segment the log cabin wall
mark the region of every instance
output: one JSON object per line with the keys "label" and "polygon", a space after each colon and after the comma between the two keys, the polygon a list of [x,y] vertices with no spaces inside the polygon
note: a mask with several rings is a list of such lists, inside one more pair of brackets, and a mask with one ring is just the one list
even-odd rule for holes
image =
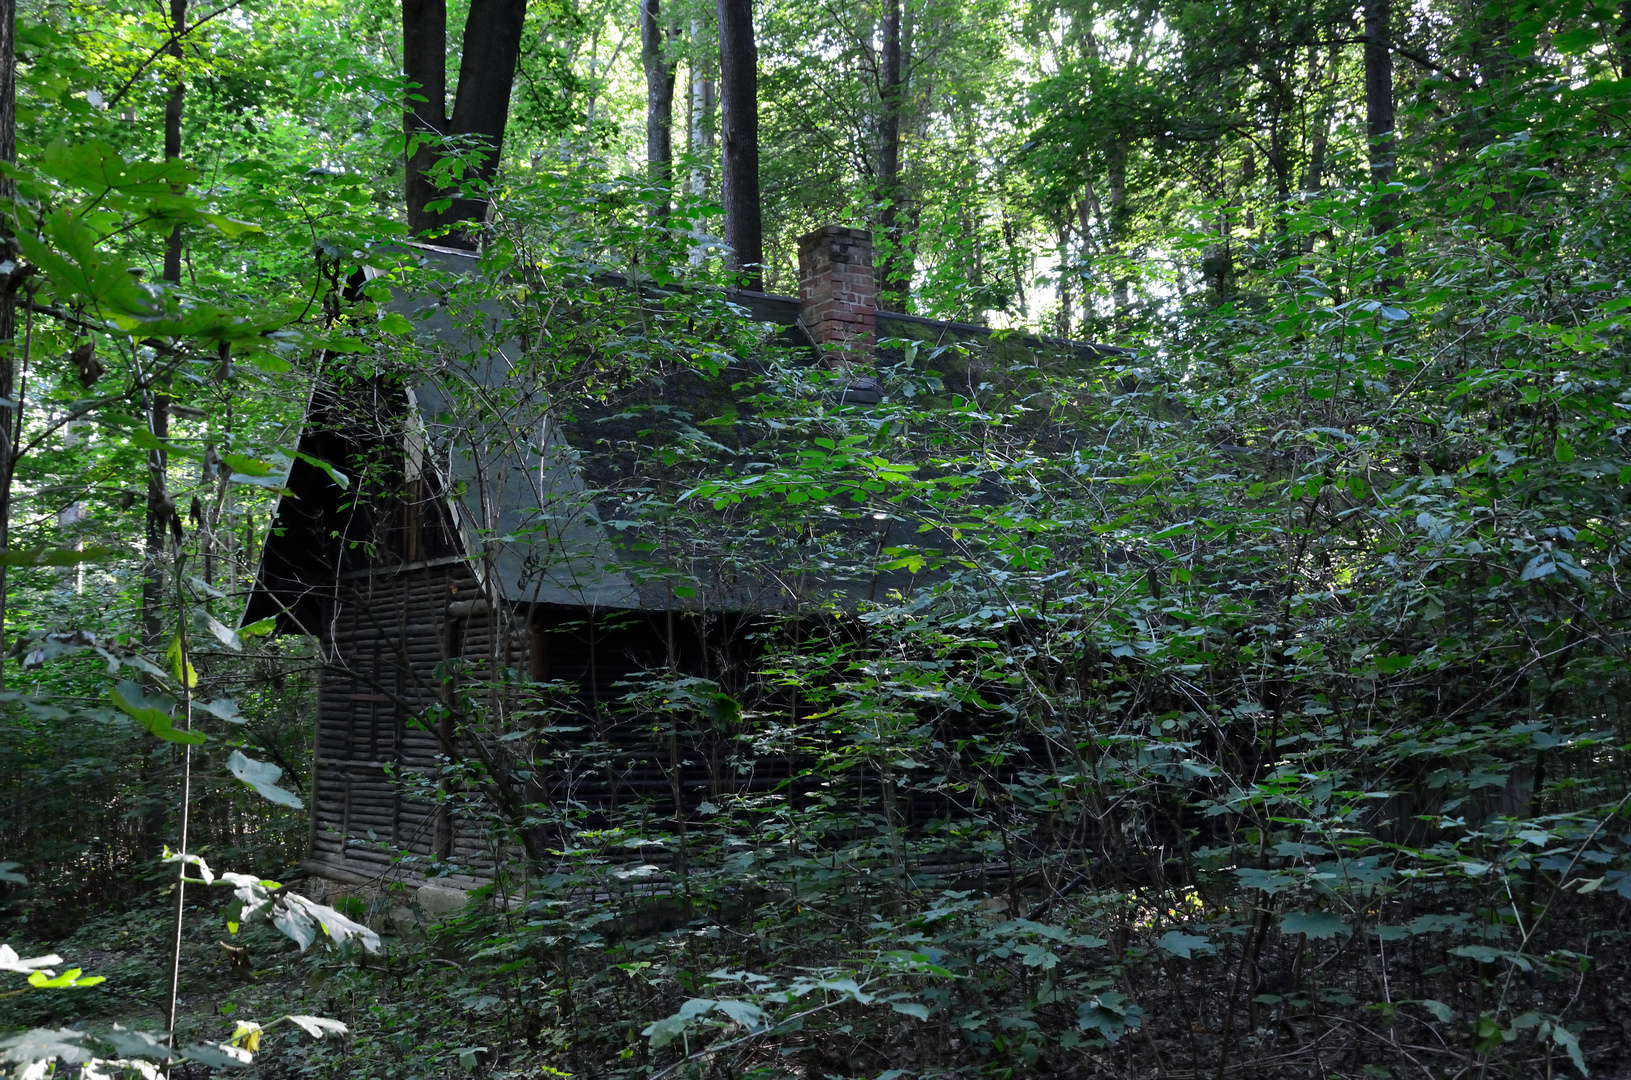
{"label": "log cabin wall", "polygon": [[[466,560],[451,557],[396,569],[371,568],[343,575],[324,625],[324,666],[320,677],[311,844],[312,870],[340,880],[386,880],[427,876],[433,862],[451,861],[459,877],[473,883],[490,875],[494,860],[489,835],[478,820],[438,807],[447,733],[427,712],[447,694],[450,656],[463,659],[459,678],[481,678],[492,662],[526,670],[526,636],[514,634],[488,611],[476,577]],[[494,649],[494,623],[503,642]]]}

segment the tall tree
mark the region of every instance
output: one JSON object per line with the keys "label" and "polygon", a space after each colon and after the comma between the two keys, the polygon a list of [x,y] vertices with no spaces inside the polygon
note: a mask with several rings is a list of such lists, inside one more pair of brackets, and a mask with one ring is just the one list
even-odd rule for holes
{"label": "tall tree", "polygon": [[[186,23],[188,4],[187,0],[170,0],[170,38],[163,51],[175,63],[176,68],[165,107],[164,134],[164,156],[167,161],[178,159],[181,155],[182,123],[186,89],[185,82],[180,73],[180,67],[183,57],[182,41],[187,29]],[[182,247],[182,233],[179,225],[172,229],[167,239],[162,279],[173,284],[180,283]]]}
{"label": "tall tree", "polygon": [[692,53],[690,72],[690,106],[689,149],[695,160],[690,179],[690,194],[700,197],[706,193],[710,172],[706,161],[714,146],[715,109],[717,102],[717,86],[713,77],[712,65],[706,61],[709,50],[704,44],[707,28],[701,18],[691,21]]}
{"label": "tall tree", "polygon": [[738,275],[738,283],[744,288],[757,291],[763,288],[763,239],[760,201],[757,78],[757,52],[751,0],[718,0],[720,55],[720,107],[722,154],[721,193],[725,216],[725,238],[729,251],[727,267]]}
{"label": "tall tree", "polygon": [[646,157],[649,177],[660,193],[654,205],[653,214],[658,219],[666,218],[670,207],[670,190],[673,180],[672,114],[678,60],[670,55],[666,47],[675,35],[662,23],[658,0],[639,0],[639,15],[641,42],[641,58],[646,84]]}
{"label": "tall tree", "polygon": [[[0,217],[0,260],[7,264],[8,271],[0,281],[0,398],[14,400],[16,367],[13,352],[19,278],[13,271],[19,258],[9,222]],[[0,165],[14,166],[16,162],[15,87],[16,81],[15,18],[16,0],[0,0]],[[15,426],[9,414],[0,412],[0,467],[6,471],[0,478],[0,551],[9,548],[10,502]],[[0,562],[0,655],[4,650],[7,589],[6,566]],[[9,203],[16,195],[16,181],[6,172],[0,170],[0,199]],[[3,686],[3,668],[0,668],[0,686]]]}
{"label": "tall tree", "polygon": [[[465,26],[457,89],[451,116],[446,112],[447,0],[403,0],[403,61],[409,84],[403,113],[407,148],[405,195],[409,231],[457,246],[475,246],[460,224],[485,220],[488,199],[457,192],[460,180],[479,189],[494,178],[500,159],[525,18],[526,0],[472,0]],[[451,155],[459,158],[444,176],[435,175],[439,163]]]}
{"label": "tall tree", "polygon": [[[162,639],[165,586],[164,559],[168,527],[175,510],[167,485],[167,453],[161,444],[168,437],[170,398],[149,380],[143,387],[149,430],[160,442],[148,451],[145,517],[145,557],[142,590],[143,641],[151,648]],[[186,32],[188,0],[169,0],[170,39],[163,50],[175,66],[164,113],[164,154],[167,161],[179,160],[182,150],[182,125],[187,87],[179,69],[183,58],[182,40]],[[178,286],[181,280],[182,232],[178,223],[166,238],[162,278],[167,285]]]}
{"label": "tall tree", "polygon": [[905,312],[910,292],[912,258],[903,226],[903,217],[900,151],[903,105],[906,89],[903,61],[903,25],[901,0],[886,0],[882,28],[879,89],[881,108],[879,131],[880,143],[878,192],[882,203],[881,222],[887,242],[878,299],[881,307]]}
{"label": "tall tree", "polygon": [[[1391,30],[1391,0],[1365,0],[1363,11],[1364,23],[1364,76],[1367,134],[1369,142],[1369,162],[1372,182],[1379,186],[1387,185],[1393,175],[1395,149],[1395,109],[1393,79]],[[1384,209],[1375,219],[1374,228],[1378,236],[1392,230],[1392,214]],[[1383,205],[1387,206],[1392,201],[1384,196]]]}

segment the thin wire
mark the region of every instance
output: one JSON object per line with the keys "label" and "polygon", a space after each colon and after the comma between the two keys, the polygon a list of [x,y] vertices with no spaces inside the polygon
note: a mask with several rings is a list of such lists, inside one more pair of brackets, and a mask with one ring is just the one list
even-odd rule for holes
{"label": "thin wire", "polygon": [[[178,871],[168,1015],[169,1045],[173,1052],[176,1048],[176,1032],[179,998],[179,982],[183,933],[188,838],[190,819],[191,742],[183,743],[183,754]],[[182,731],[190,733],[192,704],[190,689],[191,666],[185,635],[185,619],[178,617],[179,668],[184,710]],[[175,561],[178,601],[182,599],[182,567],[185,557],[179,553]],[[174,1057],[166,1063],[165,1074],[168,1078]]]}

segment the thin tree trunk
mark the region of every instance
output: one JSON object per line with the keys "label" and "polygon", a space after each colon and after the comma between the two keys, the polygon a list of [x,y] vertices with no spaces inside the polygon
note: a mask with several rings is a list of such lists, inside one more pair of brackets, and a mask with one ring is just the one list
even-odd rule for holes
{"label": "thin tree trunk", "polygon": [[[0,163],[14,165],[16,161],[15,130],[15,0],[0,0]],[[16,283],[8,273],[0,290],[0,398],[15,399],[16,361],[13,352],[16,316]],[[0,485],[0,550],[9,550],[10,498],[11,480],[15,467],[15,444],[12,436],[14,415],[0,410]],[[15,264],[18,256],[9,221],[0,219],[0,260]],[[0,562],[0,657],[4,657],[8,583],[5,565]],[[0,198],[8,202],[16,196],[15,180],[0,171]],[[0,660],[0,688],[4,685],[3,660]]]}
{"label": "thin tree trunk", "polygon": [[656,189],[652,214],[656,220],[666,219],[670,210],[673,173],[672,120],[677,61],[665,57],[666,33],[660,17],[659,0],[640,0],[641,61],[646,83],[646,156],[649,178]]}
{"label": "thin tree trunk", "polygon": [[[1322,190],[1328,155],[1331,124],[1335,109],[1335,90],[1340,69],[1338,56],[1334,47],[1323,70],[1320,64],[1317,46],[1311,46],[1309,62],[1312,83],[1319,84],[1323,81],[1313,119],[1307,170],[1303,185],[1304,192],[1310,199]],[[1316,236],[1311,231],[1302,238],[1301,247],[1305,255],[1313,252]]]}
{"label": "thin tree trunk", "polygon": [[[175,513],[167,491],[167,453],[162,449],[153,449],[148,452],[145,545],[142,592],[143,644],[150,649],[159,645],[163,637],[164,569],[166,537],[170,514]],[[164,441],[168,436],[170,398],[150,387],[145,392],[150,431],[157,438]]]}
{"label": "thin tree trunk", "polygon": [[[1396,143],[1394,137],[1395,115],[1390,26],[1391,0],[1364,0],[1364,71],[1367,136],[1369,140],[1369,161],[1373,184],[1385,186],[1392,178]],[[1379,236],[1392,228],[1391,214],[1384,213],[1375,220],[1375,231]]]}
{"label": "thin tree trunk", "polygon": [[881,221],[885,238],[882,281],[878,290],[878,305],[887,310],[906,311],[910,290],[912,260],[902,226],[902,194],[900,154],[904,86],[903,73],[902,10],[900,0],[887,0],[882,26],[880,96],[881,102],[879,172],[879,196],[882,203]]}
{"label": "thin tree trunk", "polygon": [[[175,512],[167,491],[167,455],[164,449],[149,450],[145,523],[145,556],[142,590],[143,643],[150,648],[157,646],[163,637],[164,572],[166,535],[170,516]],[[181,157],[183,108],[185,101],[185,84],[178,74],[171,86],[165,109],[164,147],[166,161]],[[150,385],[143,393],[149,408],[149,428],[161,440],[168,436],[170,398]],[[167,239],[162,278],[168,285],[180,284],[182,239],[180,226],[175,226]],[[170,0],[172,40],[166,51],[178,64],[182,57],[180,39],[186,28],[187,0]]]}
{"label": "thin tree trunk", "polygon": [[[708,51],[703,46],[705,27],[702,19],[694,19],[691,24],[692,48],[690,99],[689,148],[693,161],[689,189],[693,198],[702,199],[708,192],[710,172],[706,164],[714,147],[714,131],[717,90],[709,65],[703,60]],[[691,265],[701,266],[706,257],[706,250],[701,241],[705,233],[700,221],[693,226],[692,236],[694,241],[690,254]]]}
{"label": "thin tree trunk", "polygon": [[1069,248],[1070,231],[1068,219],[1062,216],[1057,226],[1059,269],[1059,308],[1056,320],[1056,330],[1059,336],[1068,339],[1072,331],[1073,311],[1073,288],[1074,270]]}
{"label": "thin tree trunk", "polygon": [[[691,69],[690,151],[696,161],[691,174],[690,193],[699,198],[707,193],[710,173],[705,164],[714,146],[714,131],[717,88],[707,64],[693,59]],[[693,55],[699,58],[706,55],[701,42],[706,29],[699,18],[691,23]]]}
{"label": "thin tree trunk", "polygon": [[[1108,155],[1108,240],[1112,259],[1119,260],[1125,257],[1125,239],[1127,231],[1127,167],[1129,151],[1126,143],[1118,142],[1110,147]],[[1112,298],[1118,315],[1130,308],[1130,281],[1118,265],[1112,280]]]}
{"label": "thin tree trunk", "polygon": [[759,180],[759,157],[757,100],[757,55],[751,0],[718,0],[720,51],[720,99],[722,152],[721,193],[725,214],[725,240],[729,250],[727,269],[736,274],[740,287],[758,292],[763,289],[763,243]]}
{"label": "thin tree trunk", "polygon": [[[172,83],[165,110],[165,160],[172,160],[181,157],[182,123],[186,84],[178,73]],[[183,58],[181,39],[186,30],[187,0],[170,0],[171,40],[166,49],[167,54],[179,64]],[[181,227],[176,225],[167,239],[162,280],[174,284],[179,283],[182,253]]]}

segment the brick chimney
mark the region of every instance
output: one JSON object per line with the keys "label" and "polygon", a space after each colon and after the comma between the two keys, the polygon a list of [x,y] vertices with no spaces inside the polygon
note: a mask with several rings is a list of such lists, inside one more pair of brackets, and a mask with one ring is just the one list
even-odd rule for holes
{"label": "brick chimney", "polygon": [[798,239],[800,276],[799,291],[801,321],[827,363],[837,368],[848,368],[853,362],[861,372],[870,373],[874,354],[876,322],[876,285],[874,276],[871,232],[830,224]]}

